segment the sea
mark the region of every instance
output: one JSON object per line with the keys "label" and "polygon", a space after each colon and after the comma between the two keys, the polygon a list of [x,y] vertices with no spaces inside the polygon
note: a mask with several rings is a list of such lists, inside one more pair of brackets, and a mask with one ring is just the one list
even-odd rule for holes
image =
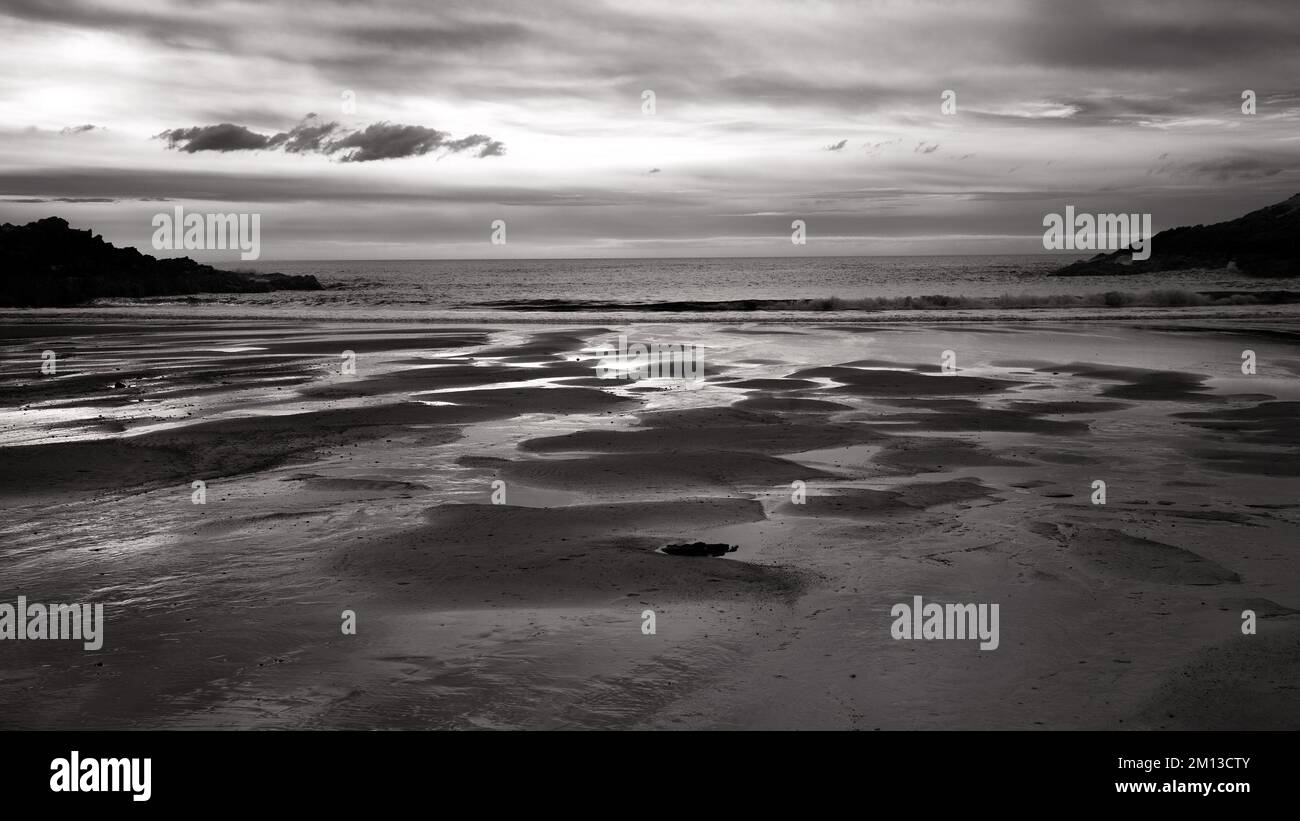
{"label": "sea", "polygon": [[[223,317],[369,320],[374,321],[607,321],[647,319],[682,321],[808,321],[810,305],[782,305],[786,300],[898,300],[908,297],[942,297],[950,301],[919,305],[883,305],[881,310],[838,310],[826,303],[816,305],[817,320],[877,318],[903,319],[953,313],[967,314],[963,300],[1099,295],[1108,292],[1143,293],[1159,290],[1275,291],[1300,289],[1300,278],[1258,280],[1225,270],[1114,276],[1056,277],[1051,272],[1081,257],[1061,255],[929,256],[489,260],[265,260],[217,265],[236,270],[314,275],[326,288],[321,291],[283,291],[260,294],[223,294],[132,300],[102,300],[97,308],[149,308],[152,313]],[[1045,304],[1045,311],[1062,307]]]}

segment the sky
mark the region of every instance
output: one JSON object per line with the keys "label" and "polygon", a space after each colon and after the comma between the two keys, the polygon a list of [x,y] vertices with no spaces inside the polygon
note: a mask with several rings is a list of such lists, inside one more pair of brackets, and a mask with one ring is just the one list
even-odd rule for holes
{"label": "sky", "polygon": [[[1047,213],[1149,213],[1155,229],[1229,219],[1300,192],[1300,17],[1295,0],[1139,2],[988,0],[980,2],[708,2],[577,2],[573,0],[337,2],[330,0],[0,0],[0,221],[20,223],[51,215],[149,253],[155,213],[185,211],[260,214],[263,259],[362,259],[1040,253]],[[804,220],[806,244],[791,243],[792,221]],[[505,244],[491,242],[496,220],[505,222]],[[1254,91],[1255,114],[1242,112],[1245,90]],[[195,258],[233,258],[238,252],[215,252]]]}

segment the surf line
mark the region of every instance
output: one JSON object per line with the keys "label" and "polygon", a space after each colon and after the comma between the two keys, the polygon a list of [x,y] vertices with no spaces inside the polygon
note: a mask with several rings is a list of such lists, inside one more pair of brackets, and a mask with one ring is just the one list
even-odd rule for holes
{"label": "surf line", "polygon": [[913,597],[913,604],[897,603],[891,609],[891,615],[895,620],[891,627],[891,635],[895,640],[980,639],[980,650],[996,650],[1000,643],[999,632],[999,604],[950,604],[923,603],[923,598],[918,595]]}

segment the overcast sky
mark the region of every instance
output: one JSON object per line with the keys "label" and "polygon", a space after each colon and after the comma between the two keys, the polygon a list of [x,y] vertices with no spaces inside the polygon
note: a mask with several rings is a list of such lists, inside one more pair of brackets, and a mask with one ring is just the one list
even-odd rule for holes
{"label": "overcast sky", "polygon": [[[1269,2],[925,2],[580,2],[559,0],[396,2],[144,0],[0,0],[0,221],[21,222],[53,214],[149,252],[152,214],[173,208],[261,213],[264,259],[1041,252],[1042,217],[1071,203],[1084,212],[1150,212],[1155,228],[1226,219],[1300,192],[1300,20],[1296,0]],[[789,242],[793,219],[807,221],[807,246]],[[507,221],[507,245],[490,244],[491,222]],[[1241,113],[1244,89],[1257,92],[1256,115]],[[941,94],[955,91],[956,114],[941,113]],[[654,92],[654,114],[643,112],[645,90]]]}

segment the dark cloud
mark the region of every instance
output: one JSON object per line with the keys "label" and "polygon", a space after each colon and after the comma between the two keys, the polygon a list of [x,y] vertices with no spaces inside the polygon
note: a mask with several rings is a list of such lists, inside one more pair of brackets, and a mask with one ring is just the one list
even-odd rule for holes
{"label": "dark cloud", "polygon": [[270,146],[282,147],[289,153],[321,152],[324,141],[340,127],[337,122],[320,122],[316,114],[309,114],[301,123],[289,131],[280,133],[270,139]]}
{"label": "dark cloud", "polygon": [[103,130],[102,127],[91,124],[85,124],[81,125],[65,127],[59,132],[64,135],[72,135],[95,130]]}
{"label": "dark cloud", "polygon": [[449,141],[449,133],[423,126],[397,124],[387,122],[373,123],[363,129],[332,138],[340,129],[338,122],[323,122],[314,114],[310,114],[293,129],[268,136],[231,123],[166,130],[155,137],[167,140],[170,148],[189,153],[209,151],[283,150],[290,153],[318,153],[337,156],[341,162],[362,162],[420,156],[436,151],[451,153],[473,152],[479,158],[504,155],[504,144],[485,135],[477,134]]}
{"label": "dark cloud", "polygon": [[484,135],[478,134],[444,143],[443,147],[450,152],[460,152],[478,148],[477,156],[481,158],[491,156],[500,156],[505,153],[503,144]]}
{"label": "dark cloud", "polygon": [[448,133],[422,126],[404,125],[382,122],[369,125],[365,129],[329,143],[324,149],[326,153],[342,152],[341,162],[361,162],[423,155],[447,145],[446,140]]}
{"label": "dark cloud", "polygon": [[847,138],[833,144],[825,146],[823,150],[832,152],[841,151],[847,145]]}
{"label": "dark cloud", "polygon": [[155,136],[159,139],[167,139],[170,148],[189,153],[204,151],[233,151],[266,149],[270,144],[270,138],[252,131],[246,127],[229,123],[222,123],[217,125],[172,129],[166,130]]}

